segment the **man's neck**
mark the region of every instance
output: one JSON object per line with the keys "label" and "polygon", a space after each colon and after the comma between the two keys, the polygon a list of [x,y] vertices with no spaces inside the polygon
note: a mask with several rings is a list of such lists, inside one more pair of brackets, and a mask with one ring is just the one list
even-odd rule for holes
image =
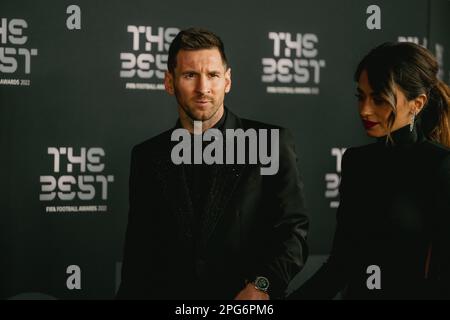
{"label": "man's neck", "polygon": [[[202,122],[202,132],[203,132],[213,127],[219,122],[222,117],[224,113],[224,105],[217,110],[217,111],[210,119],[203,121]],[[189,132],[194,133],[194,120],[189,117],[180,106],[179,108],[179,112],[180,122],[183,128],[187,129]]]}

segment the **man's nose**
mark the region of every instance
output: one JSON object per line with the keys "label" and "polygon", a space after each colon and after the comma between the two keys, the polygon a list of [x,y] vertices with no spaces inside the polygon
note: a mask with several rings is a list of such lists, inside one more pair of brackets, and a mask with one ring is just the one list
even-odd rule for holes
{"label": "man's nose", "polygon": [[211,89],[210,88],[210,84],[207,78],[207,77],[202,75],[198,78],[197,85],[196,89],[198,93],[205,94],[206,94],[210,93]]}

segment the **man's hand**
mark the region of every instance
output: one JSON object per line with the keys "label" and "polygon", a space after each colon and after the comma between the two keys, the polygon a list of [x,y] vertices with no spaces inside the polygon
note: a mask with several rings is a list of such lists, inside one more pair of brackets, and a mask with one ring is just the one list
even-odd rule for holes
{"label": "man's hand", "polygon": [[237,295],[234,299],[237,300],[269,300],[270,298],[268,294],[255,288],[255,287],[252,283],[248,283]]}

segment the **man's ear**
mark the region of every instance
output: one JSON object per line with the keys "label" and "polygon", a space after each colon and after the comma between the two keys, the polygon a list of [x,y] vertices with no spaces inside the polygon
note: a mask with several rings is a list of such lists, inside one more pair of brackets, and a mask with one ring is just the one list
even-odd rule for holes
{"label": "man's ear", "polygon": [[412,104],[412,109],[416,115],[420,113],[427,102],[427,96],[424,94],[420,94],[420,95],[411,101],[413,105]]}
{"label": "man's ear", "polygon": [[225,93],[226,93],[230,92],[231,88],[231,82],[232,84],[231,77],[231,68],[228,68],[226,72],[225,73]]}
{"label": "man's ear", "polygon": [[166,92],[171,95],[174,95],[174,81],[172,73],[171,73],[168,71],[165,72],[164,83]]}

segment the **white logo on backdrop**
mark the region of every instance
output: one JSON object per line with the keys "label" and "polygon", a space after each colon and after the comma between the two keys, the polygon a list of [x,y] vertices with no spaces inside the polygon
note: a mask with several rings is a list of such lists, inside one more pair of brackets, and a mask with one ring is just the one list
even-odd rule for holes
{"label": "white logo on backdrop", "polygon": [[445,81],[444,76],[445,75],[444,68],[444,46],[438,43],[436,43],[435,46],[435,56],[439,67],[437,76],[440,80]]}
{"label": "white logo on backdrop", "polygon": [[0,73],[3,75],[9,74],[15,78],[0,78],[0,85],[23,86],[30,86],[32,80],[19,78],[20,77],[31,74],[31,66],[32,58],[38,55],[38,49],[34,48],[30,48],[27,46],[28,38],[26,31],[28,24],[26,20],[17,18],[8,20],[7,18],[0,18]]}
{"label": "white logo on backdrop", "polygon": [[272,94],[319,94],[319,88],[321,71],[326,65],[325,60],[319,58],[319,51],[317,48],[319,41],[318,35],[312,33],[296,34],[285,32],[268,32],[268,39],[272,42],[273,46],[272,57],[266,57],[262,59],[263,71],[262,82],[267,84],[266,92]]}
{"label": "white logo on backdrop", "polygon": [[[114,182],[114,175],[104,175],[105,165],[102,158],[106,156],[103,148],[96,147],[88,148],[84,147],[77,151],[79,155],[75,155],[74,148],[70,147],[48,147],[47,152],[51,159],[53,166],[53,175],[44,175],[40,176],[41,191],[39,198],[41,202],[58,201],[63,202],[74,201],[78,202],[85,201],[90,201],[97,199],[104,201],[108,201],[108,188],[110,183]],[[77,205],[46,206],[45,211],[57,213],[64,212],[106,212],[108,207],[104,204],[85,204]]]}
{"label": "white logo on backdrop", "polygon": [[330,208],[337,208],[339,205],[339,187],[341,176],[341,165],[342,157],[346,149],[347,148],[331,148],[331,154],[335,159],[335,163],[336,167],[335,172],[331,173],[326,173],[325,178],[326,185],[325,198],[330,200],[329,204]]}
{"label": "white logo on backdrop", "polygon": [[425,48],[427,48],[428,43],[428,39],[425,37],[424,36],[421,40],[420,37],[414,36],[398,36],[398,42],[411,42],[421,46]]}
{"label": "white logo on backdrop", "polygon": [[120,53],[121,67],[120,74],[120,78],[128,80],[125,84],[126,89],[160,90],[164,90],[164,83],[163,85],[164,74],[167,69],[168,50],[171,42],[180,30],[178,28],[168,27],[169,28],[160,27],[142,26],[128,25],[127,29],[130,39],[130,51]]}

